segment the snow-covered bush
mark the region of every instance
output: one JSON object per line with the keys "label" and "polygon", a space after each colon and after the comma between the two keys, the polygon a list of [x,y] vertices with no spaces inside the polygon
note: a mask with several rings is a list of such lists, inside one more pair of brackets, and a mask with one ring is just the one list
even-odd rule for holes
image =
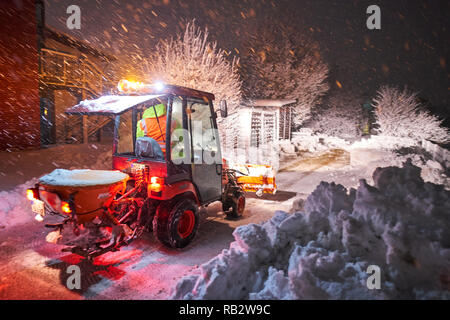
{"label": "snow-covered bush", "polygon": [[331,94],[324,102],[321,107],[316,108],[314,113],[310,120],[304,125],[307,127],[312,129],[314,133],[318,133],[341,138],[353,138],[360,137],[362,133],[364,124],[364,118],[362,106],[363,98],[359,95],[352,91],[339,89]]}
{"label": "snow-covered bush", "polygon": [[311,108],[317,104],[322,96],[328,91],[329,87],[326,81],[328,74],[328,68],[321,57],[318,44],[309,38],[306,34],[297,32],[286,32],[286,27],[269,23],[260,28],[250,39],[247,44],[248,51],[241,59],[240,63],[244,89],[244,94],[247,99],[257,98],[280,99],[298,99],[294,109],[295,113],[294,123],[297,127],[310,116]]}
{"label": "snow-covered bush", "polygon": [[[448,276],[450,268],[450,192],[438,185],[424,182],[420,175],[420,169],[407,161],[402,168],[397,167],[377,168],[373,174],[374,186],[369,185],[362,179],[358,188],[348,190],[340,184],[321,182],[304,203],[304,212],[297,212],[293,214],[277,211],[272,219],[260,225],[252,224],[238,227],[233,234],[236,241],[220,254],[200,267],[200,273],[183,278],[177,285],[171,298],[180,299],[421,299],[450,299]],[[367,285],[371,272],[366,271],[370,265],[378,266],[380,271],[380,290],[370,290]]]}
{"label": "snow-covered bush", "polygon": [[411,138],[417,141],[421,141],[424,139],[431,140],[436,142],[445,143],[450,141],[450,134],[449,130],[443,127],[440,119],[424,109],[418,100],[417,94],[406,89],[401,90],[395,87],[383,86],[378,92],[373,104],[376,111],[376,118],[380,133],[385,136],[406,137]]}
{"label": "snow-covered bush", "polygon": [[216,99],[216,103],[222,100],[227,100],[230,114],[238,106],[241,99],[241,82],[237,67],[238,61],[235,57],[230,62],[224,51],[217,48],[217,42],[211,42],[208,38],[209,34],[207,29],[203,31],[193,21],[187,24],[184,34],[180,34],[175,38],[171,38],[167,40],[161,40],[154,51],[146,61],[146,73],[149,78],[150,82],[163,81],[166,83],[179,85],[204,91],[213,93]]}

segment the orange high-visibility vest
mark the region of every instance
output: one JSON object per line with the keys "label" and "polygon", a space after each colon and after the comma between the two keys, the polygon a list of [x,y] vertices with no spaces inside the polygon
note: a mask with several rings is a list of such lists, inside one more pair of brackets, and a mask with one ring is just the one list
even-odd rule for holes
{"label": "orange high-visibility vest", "polygon": [[[144,118],[139,121],[139,125],[145,136],[152,138],[157,141],[164,153],[165,152],[166,124],[166,115],[158,117],[158,120],[155,118]],[[159,119],[159,125],[158,123]]]}

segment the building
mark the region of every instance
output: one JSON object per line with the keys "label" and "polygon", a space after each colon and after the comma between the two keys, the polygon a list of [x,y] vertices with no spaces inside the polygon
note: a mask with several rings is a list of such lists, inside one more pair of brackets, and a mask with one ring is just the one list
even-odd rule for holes
{"label": "building", "polygon": [[73,116],[69,119],[64,113],[65,109],[76,104],[82,99],[98,97],[114,86],[105,74],[108,66],[115,58],[103,53],[87,44],[45,25],[45,14],[43,0],[24,0],[22,1],[0,1],[0,21],[5,28],[0,37],[0,150],[8,150],[32,148],[39,148],[43,146],[58,143],[87,141],[90,136],[95,136],[110,119],[98,118],[89,119]]}
{"label": "building", "polygon": [[104,71],[115,58],[99,51],[83,42],[74,39],[61,32],[44,26],[42,46],[40,50],[39,80],[41,116],[41,140],[43,145],[58,143],[70,143],[83,141],[98,132],[100,128],[110,120],[103,117],[90,117],[89,119],[78,116],[67,116],[64,112],[67,108],[77,104],[80,100],[96,98],[109,91],[114,85]]}
{"label": "building", "polygon": [[0,1],[0,22],[2,29],[0,36],[0,150],[7,150],[17,148],[39,148],[41,144],[39,103],[39,63],[36,6],[34,0],[25,0],[21,1]]}
{"label": "building", "polygon": [[240,162],[244,161],[248,163],[259,163],[270,164],[275,157],[278,162],[278,140],[290,140],[292,136],[292,105],[296,103],[296,99],[256,99],[245,103],[239,107],[238,112],[229,116],[223,126],[228,129],[222,131],[222,143],[224,147],[224,155],[230,157],[236,156],[241,157]]}

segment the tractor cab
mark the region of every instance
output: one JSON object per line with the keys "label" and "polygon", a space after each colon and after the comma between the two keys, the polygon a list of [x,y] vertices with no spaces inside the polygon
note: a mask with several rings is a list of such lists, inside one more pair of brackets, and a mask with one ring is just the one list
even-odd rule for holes
{"label": "tractor cab", "polygon": [[120,95],[103,96],[95,100],[84,101],[66,111],[68,114],[89,115],[102,115],[114,118],[113,168],[128,174],[133,179],[145,179],[149,184],[148,197],[159,200],[168,200],[180,194],[189,194],[198,205],[204,205],[222,198],[222,158],[215,112],[213,108],[214,94],[172,85],[147,85],[125,81],[121,81],[118,86]]}

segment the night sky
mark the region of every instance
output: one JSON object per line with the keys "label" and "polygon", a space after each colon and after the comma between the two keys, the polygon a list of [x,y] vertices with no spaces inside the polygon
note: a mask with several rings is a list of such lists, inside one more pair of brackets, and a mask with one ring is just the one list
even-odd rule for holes
{"label": "night sky", "polygon": [[[336,79],[345,87],[360,91],[367,96],[373,96],[380,85],[388,84],[402,87],[406,85],[432,104],[443,115],[450,113],[449,58],[449,24],[450,2],[445,0],[415,1],[408,0],[384,1],[357,1],[295,0],[288,1],[220,0],[183,1],[179,0],[130,0],[126,1],[102,0],[46,0],[46,19],[48,25],[79,38],[90,42],[93,46],[115,55],[124,61],[133,61],[128,67],[130,74],[138,74],[141,69],[139,65],[140,58],[153,49],[158,39],[172,36],[182,29],[185,22],[195,18],[198,25],[210,29],[210,38],[217,41],[219,46],[238,56],[243,54],[247,37],[261,24],[275,24],[281,20],[286,20],[299,32],[306,32],[319,42],[322,53],[331,70],[330,83],[336,87]],[[80,5],[82,17],[81,31],[71,31],[66,26],[66,8],[72,4]],[[381,9],[381,30],[368,30],[366,26],[366,7],[376,3]]]}

